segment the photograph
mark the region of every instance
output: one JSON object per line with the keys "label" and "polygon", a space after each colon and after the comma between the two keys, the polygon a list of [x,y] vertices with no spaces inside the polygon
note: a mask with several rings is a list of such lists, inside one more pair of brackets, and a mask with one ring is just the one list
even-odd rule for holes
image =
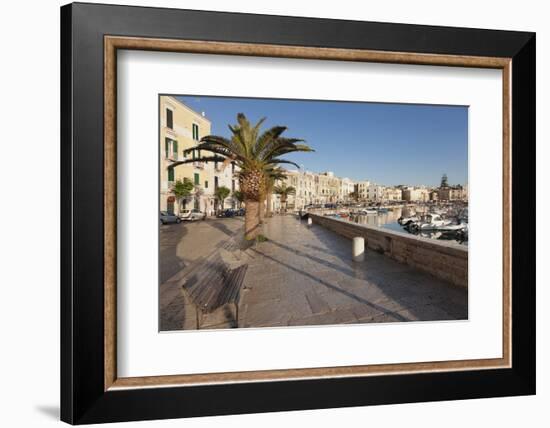
{"label": "photograph", "polygon": [[367,323],[460,321],[468,318],[468,106],[382,103],[349,101],[208,96],[197,94],[159,94],[159,331],[212,329],[317,326]]}

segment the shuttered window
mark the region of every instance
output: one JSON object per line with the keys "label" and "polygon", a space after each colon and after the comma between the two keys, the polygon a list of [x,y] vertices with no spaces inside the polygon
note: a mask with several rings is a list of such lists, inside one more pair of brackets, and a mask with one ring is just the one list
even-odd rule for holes
{"label": "shuttered window", "polygon": [[171,129],[173,129],[173,114],[172,110],[168,109],[166,109],[166,126]]}

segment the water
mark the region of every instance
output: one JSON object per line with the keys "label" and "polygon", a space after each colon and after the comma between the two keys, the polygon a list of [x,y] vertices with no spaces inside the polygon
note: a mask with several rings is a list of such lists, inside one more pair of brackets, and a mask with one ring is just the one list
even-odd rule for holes
{"label": "water", "polygon": [[[398,219],[402,216],[407,217],[416,213],[421,214],[421,211],[418,207],[414,209],[406,207],[396,207],[392,210],[387,212],[380,212],[376,214],[360,215],[354,216],[348,220],[360,224],[381,227],[402,233],[408,234],[412,233],[398,223]],[[467,240],[463,242],[463,237],[455,232],[427,231],[414,233],[415,235],[433,239],[444,240],[453,240],[462,244],[467,245]]]}

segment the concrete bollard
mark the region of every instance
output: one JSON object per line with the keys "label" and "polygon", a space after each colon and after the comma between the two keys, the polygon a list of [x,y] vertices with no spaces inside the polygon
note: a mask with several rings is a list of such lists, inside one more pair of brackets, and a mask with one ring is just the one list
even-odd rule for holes
{"label": "concrete bollard", "polygon": [[312,218],[310,217],[308,217],[308,221],[307,222],[308,226],[311,226],[312,224]]}
{"label": "concrete bollard", "polygon": [[365,245],[365,241],[363,237],[355,237],[353,238],[352,249],[352,258],[354,262],[363,262],[364,260]]}

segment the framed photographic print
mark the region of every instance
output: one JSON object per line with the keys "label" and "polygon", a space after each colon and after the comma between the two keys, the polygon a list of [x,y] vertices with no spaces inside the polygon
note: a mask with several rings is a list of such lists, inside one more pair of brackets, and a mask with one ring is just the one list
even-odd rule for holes
{"label": "framed photographic print", "polygon": [[75,3],[61,8],[62,99],[62,291],[61,312],[62,420],[75,424],[535,394],[535,35],[531,33]]}

